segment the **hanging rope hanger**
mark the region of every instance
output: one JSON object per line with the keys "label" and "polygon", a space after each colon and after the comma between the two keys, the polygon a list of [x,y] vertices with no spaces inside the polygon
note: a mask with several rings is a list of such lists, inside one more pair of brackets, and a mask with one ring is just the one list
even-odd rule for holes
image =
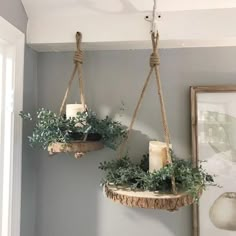
{"label": "hanging rope hanger", "polygon": [[[167,119],[164,101],[161,83],[160,76],[160,70],[159,72],[160,64],[160,58],[158,49],[159,39],[159,34],[157,30],[157,21],[156,4],[156,0],[154,0],[153,14],[152,25],[151,35],[152,47],[152,52],[150,56],[150,71],[147,77],[142,90],[132,117],[132,118],[128,131],[127,137],[122,144],[120,149],[119,158],[122,158],[122,155],[129,139],[131,131],[133,128],[134,123],[137,116],[138,111],[140,107],[149,82],[154,71],[154,73],[157,84],[157,92],[159,97],[161,110],[162,122],[164,131],[165,143],[166,141],[167,158],[168,164],[172,165],[172,161],[170,151],[170,137]],[[174,175],[173,174],[171,180],[172,187],[172,191],[175,195],[177,193],[175,179]]]}
{"label": "hanging rope hanger", "polygon": [[62,114],[64,110],[67,98],[71,88],[72,83],[75,78],[76,72],[78,73],[79,85],[80,100],[85,110],[87,109],[85,103],[84,86],[82,73],[83,55],[81,48],[82,34],[79,32],[77,32],[76,35],[76,45],[77,49],[74,56],[74,67],[71,78],[70,78],[66,92],[61,105],[59,114],[62,115]]}

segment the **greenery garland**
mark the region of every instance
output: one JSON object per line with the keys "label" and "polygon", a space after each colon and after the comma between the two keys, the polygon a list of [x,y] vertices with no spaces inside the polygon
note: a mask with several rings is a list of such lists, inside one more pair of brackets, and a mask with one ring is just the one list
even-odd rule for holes
{"label": "greenery garland", "polygon": [[[115,150],[120,144],[127,134],[127,130],[121,123],[117,121],[113,121],[110,117],[107,116],[103,119],[99,119],[95,113],[91,111],[86,111],[82,113],[77,113],[77,117],[68,118],[68,120],[65,116],[61,116],[47,109],[41,108],[36,113],[36,117],[35,124],[32,135],[28,137],[31,146],[38,146],[44,149],[47,149],[48,145],[55,142],[68,143],[71,141],[75,140],[73,134],[81,134],[81,140],[86,140],[89,134],[97,134],[101,137],[101,141],[107,146]],[[20,112],[20,116],[25,120],[33,120],[31,113]]]}
{"label": "greenery garland", "polygon": [[169,164],[164,167],[158,171],[149,172],[149,155],[144,155],[143,158],[139,164],[136,164],[131,161],[129,157],[125,156],[125,157],[107,162],[100,163],[99,168],[105,172],[105,177],[102,181],[102,184],[110,184],[114,185],[118,187],[127,187],[134,191],[157,191],[167,193],[171,193],[172,189],[171,180],[171,176],[175,175],[176,185],[178,192],[187,192],[192,195],[196,202],[199,197],[199,192],[205,190],[206,186],[210,185],[215,186],[213,176],[207,173],[203,168],[201,162],[198,167],[193,167],[192,163],[189,161],[177,159],[172,151],[172,165]]}

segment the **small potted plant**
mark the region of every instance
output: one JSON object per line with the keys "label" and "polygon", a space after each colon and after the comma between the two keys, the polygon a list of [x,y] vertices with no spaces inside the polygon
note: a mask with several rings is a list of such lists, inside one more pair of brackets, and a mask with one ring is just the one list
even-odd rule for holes
{"label": "small potted plant", "polygon": [[[73,117],[67,117],[64,115],[59,115],[47,109],[41,108],[36,113],[35,127],[34,127],[32,135],[28,137],[31,146],[35,147],[37,146],[43,149],[48,149],[49,153],[52,154],[62,152],[71,152],[78,156],[82,155],[85,152],[101,149],[105,145],[115,150],[121,142],[126,136],[126,129],[119,121],[114,121],[108,116],[100,120],[94,112],[87,110],[83,112],[79,112]],[[20,115],[24,120],[33,120],[32,115],[28,113],[21,112]]]}

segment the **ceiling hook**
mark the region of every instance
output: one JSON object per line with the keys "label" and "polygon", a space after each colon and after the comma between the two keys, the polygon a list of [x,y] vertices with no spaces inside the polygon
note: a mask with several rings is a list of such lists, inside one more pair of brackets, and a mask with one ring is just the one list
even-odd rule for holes
{"label": "ceiling hook", "polygon": [[161,14],[157,12],[157,0],[154,0],[154,2],[152,14],[150,17],[150,15],[146,15],[144,19],[149,22],[151,23],[151,28],[150,32],[153,33],[151,32],[157,33],[158,29],[157,24],[158,26],[158,21],[161,17]]}

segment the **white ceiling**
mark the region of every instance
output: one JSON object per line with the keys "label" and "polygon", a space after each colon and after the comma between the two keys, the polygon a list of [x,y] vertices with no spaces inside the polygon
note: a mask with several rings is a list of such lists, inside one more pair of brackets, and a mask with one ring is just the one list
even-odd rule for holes
{"label": "white ceiling", "polygon": [[[147,12],[152,10],[153,4],[153,0],[22,0],[24,6],[29,17],[32,17],[46,15],[69,16],[79,15],[100,14],[108,14],[112,13],[117,14],[127,14],[132,13]],[[194,10],[213,9],[232,8],[236,8],[236,0],[157,0],[158,11],[173,11]]]}
{"label": "white ceiling", "polygon": [[[154,0],[21,0],[24,6],[28,16],[27,39],[27,43],[36,50],[45,51],[54,51],[73,50],[75,45],[75,40],[74,36],[76,31],[81,31],[83,34],[83,42],[86,49],[127,49],[150,48],[150,23],[144,19],[147,15],[151,16]],[[236,20],[236,0],[157,0],[157,9],[161,14],[161,18],[158,19],[158,29],[161,36],[160,43],[161,47],[185,47],[236,46],[236,29],[234,23]]]}

